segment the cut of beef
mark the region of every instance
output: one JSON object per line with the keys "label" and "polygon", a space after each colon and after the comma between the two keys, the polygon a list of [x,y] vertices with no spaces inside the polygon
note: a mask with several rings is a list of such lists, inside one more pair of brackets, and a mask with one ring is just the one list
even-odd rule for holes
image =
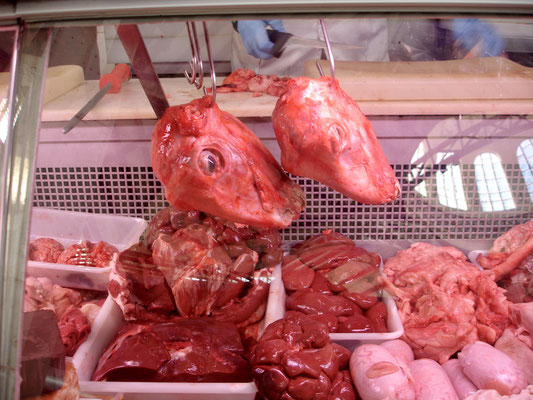
{"label": "cut of beef", "polygon": [[504,329],[509,325],[508,302],[505,298],[503,289],[498,288],[489,272],[482,271],[467,261],[465,255],[454,247],[440,247],[425,243],[415,243],[409,249],[401,251],[385,262],[385,273],[392,283],[390,289],[397,297],[396,301],[405,331],[405,340],[412,348],[417,358],[427,357],[443,363],[452,355],[468,344],[480,340],[493,344],[501,335]]}
{"label": "cut of beef", "polygon": [[175,319],[167,322],[136,324],[128,324],[123,326],[101,356],[93,376],[93,380],[122,381],[196,382],[245,382],[250,380],[250,366],[244,357],[244,351],[239,334],[234,324],[205,318],[192,318],[190,319]]}

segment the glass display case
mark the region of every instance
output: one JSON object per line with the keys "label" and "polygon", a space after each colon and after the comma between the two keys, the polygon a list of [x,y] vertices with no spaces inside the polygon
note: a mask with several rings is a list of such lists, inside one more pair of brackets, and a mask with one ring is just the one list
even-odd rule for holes
{"label": "glass display case", "polygon": [[0,398],[211,399],[352,399],[479,398],[520,394],[524,400],[533,398],[533,124],[533,6],[527,2],[471,3],[282,2],[116,2],[109,4],[58,1],[18,3],[0,10],[0,84],[0,152],[2,164],[0,319]]}

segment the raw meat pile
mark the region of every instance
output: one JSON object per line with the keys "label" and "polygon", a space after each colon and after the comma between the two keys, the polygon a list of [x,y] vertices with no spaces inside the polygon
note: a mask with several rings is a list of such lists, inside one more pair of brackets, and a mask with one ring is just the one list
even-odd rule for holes
{"label": "raw meat pile", "polygon": [[361,248],[356,247],[354,242],[340,233],[326,231],[294,246],[291,250],[291,254],[284,257],[282,265],[282,277],[288,296],[286,300],[286,309],[302,312],[311,315],[320,315],[320,319],[327,323],[330,332],[348,333],[387,332],[387,312],[385,304],[378,300],[377,292],[381,285],[378,281],[380,258],[377,254],[370,253]]}
{"label": "raw meat pile", "polygon": [[234,324],[226,322],[215,321],[208,318],[198,318],[184,319],[178,318],[167,322],[149,323],[130,323],[122,327],[103,353],[93,374],[93,380],[127,381],[201,382],[243,382],[250,381],[250,365],[244,357],[244,351],[239,334]]}
{"label": "raw meat pile", "polygon": [[270,269],[282,259],[280,232],[274,228],[256,228],[239,225],[195,211],[181,211],[173,207],[168,207],[157,214],[150,223],[145,234],[145,244],[138,244],[119,254],[110,274],[109,292],[123,312],[125,319],[129,321],[144,320],[159,320],[178,315],[186,317],[209,315],[218,320],[235,323],[238,328],[243,328],[252,336],[265,312],[269,285]]}
{"label": "raw meat pile", "polygon": [[492,270],[500,286],[506,289],[506,295],[509,301],[516,303],[530,302],[533,301],[533,219],[525,224],[517,225],[494,241],[493,245],[486,256],[480,254],[477,259],[478,263],[484,268]]}
{"label": "raw meat pile", "polygon": [[256,226],[284,228],[299,217],[305,205],[305,198],[302,189],[289,178],[262,142],[240,121],[228,113],[221,111],[217,105],[212,103],[211,96],[205,96],[187,104],[168,108],[163,116],[157,123],[152,136],[152,150],[151,154],[152,166],[155,174],[165,187],[165,195],[170,204],[178,208],[186,210],[195,209],[238,223]]}
{"label": "raw meat pile", "polygon": [[192,224],[201,224],[212,228],[216,241],[224,247],[230,257],[234,258],[246,252],[255,251],[260,259],[255,269],[275,267],[281,261],[283,254],[281,247],[281,238],[279,230],[275,228],[266,228],[256,227],[234,223],[199,211],[183,211],[171,206],[157,213],[150,222],[145,233],[144,244],[150,248],[160,234],[172,235],[178,230]]}
{"label": "raw meat pile", "polygon": [[116,261],[112,264],[108,287],[109,294],[120,308],[126,321],[160,320],[166,320],[170,315],[176,316],[176,308],[170,287],[168,286],[162,273],[153,262],[151,251],[142,244],[137,244],[120,253]]}
{"label": "raw meat pile", "polygon": [[32,311],[44,309],[49,309],[55,312],[62,340],[66,348],[68,356],[72,356],[75,352],[81,343],[85,341],[91,329],[92,324],[105,299],[105,292],[101,292],[85,290],[79,290],[62,287],[53,283],[47,278],[41,277],[37,278],[31,277],[27,277],[25,283],[24,311]]}
{"label": "raw meat pile", "polygon": [[405,340],[413,348],[416,358],[424,357],[433,359],[443,363],[452,355],[468,344],[480,340],[494,344],[509,324],[508,302],[505,297],[503,289],[498,288],[489,272],[483,272],[467,261],[463,253],[452,247],[439,247],[424,243],[416,243],[406,250],[401,251],[395,256],[385,262],[385,271],[390,285],[389,290],[398,297],[396,301],[405,331]]}
{"label": "raw meat pile", "polygon": [[345,348],[330,341],[327,325],[316,318],[296,312],[288,312],[285,317],[270,324],[252,351],[250,357],[250,361],[252,365],[252,375],[258,389],[259,394],[268,400],[287,399],[331,399],[352,400],[356,398],[348,369],[348,364],[350,353]]}
{"label": "raw meat pile", "polygon": [[287,82],[292,78],[288,77],[283,77],[281,78],[275,75],[268,75],[256,74],[253,70],[239,68],[226,77],[223,81],[221,86],[217,86],[216,93],[243,92],[253,92],[253,96],[256,97],[261,96],[263,93],[278,97],[282,95],[286,89]]}
{"label": "raw meat pile", "polygon": [[259,323],[265,313],[271,267],[281,261],[280,232],[274,228],[255,228],[229,222],[198,211],[181,211],[171,206],[157,213],[147,228],[144,241],[119,254],[111,268],[109,293],[121,309],[127,324],[119,331],[102,356],[92,378],[98,380],[110,380],[226,382],[250,381],[250,367],[244,356],[244,349],[241,337],[247,342],[256,343]]}
{"label": "raw meat pile", "polygon": [[108,267],[114,254],[118,252],[115,247],[103,241],[95,243],[88,241],[82,241],[78,244],[74,244],[65,249],[63,245],[54,239],[48,238],[40,238],[30,242],[29,255],[29,260],[36,261],[63,264],[86,266],[101,268]]}
{"label": "raw meat pile", "polygon": [[291,80],[287,85],[287,90],[278,101],[272,115],[272,122],[281,153],[282,166],[290,173],[314,179],[357,201],[367,204],[383,204],[394,200],[400,195],[400,185],[378,142],[370,123],[354,101],[341,89],[337,80],[333,81],[328,76],[317,79],[301,77]]}
{"label": "raw meat pile", "polygon": [[[203,299],[210,295],[215,297],[218,292],[201,291],[208,288],[207,281],[215,278],[205,276],[198,281],[184,277],[187,288],[182,286],[178,278],[175,283],[181,289],[176,289],[177,301],[161,270],[153,262],[151,251],[141,243],[120,254],[110,276],[109,293],[122,310],[127,323],[117,334],[101,357],[93,378],[97,380],[169,381],[238,382],[250,380],[250,366],[243,356],[244,350],[238,326],[242,327],[242,337],[257,336],[258,322],[264,314],[268,288],[266,280],[245,281],[248,291],[241,297],[232,298],[222,307],[212,309],[210,318],[178,318],[176,304],[194,306],[195,295]],[[186,231],[200,225],[190,225],[176,232]]]}

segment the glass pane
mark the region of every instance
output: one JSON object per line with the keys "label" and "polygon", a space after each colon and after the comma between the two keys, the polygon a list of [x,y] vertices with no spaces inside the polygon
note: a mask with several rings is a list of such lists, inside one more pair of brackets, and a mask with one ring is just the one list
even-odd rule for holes
{"label": "glass pane", "polygon": [[[9,112],[9,91],[11,76],[11,66],[15,35],[14,31],[5,30],[0,32],[0,92],[0,154],[2,181],[2,185],[0,185],[1,197],[4,200],[5,192],[6,172],[8,156],[7,150],[9,145],[8,140]],[[4,218],[3,201],[0,206],[0,215]]]}
{"label": "glass pane", "polygon": [[476,157],[475,162],[476,180],[483,211],[500,211],[513,209],[516,207],[512,197],[508,181],[505,175],[500,159],[496,154],[488,153],[483,153]]}
{"label": "glass pane", "polygon": [[518,163],[522,172],[523,177],[532,202],[533,202],[533,139],[527,139],[522,142],[517,149],[517,155]]}
{"label": "glass pane", "polygon": [[[12,85],[12,62],[16,37],[15,28],[8,29],[5,27],[0,29],[0,175],[0,215],[2,226],[0,230],[0,259],[4,261],[6,252],[4,244],[7,236],[3,227],[8,217],[6,197],[9,192],[8,181],[8,171],[10,164],[10,157],[9,150],[12,143],[9,126],[11,108],[10,99],[10,89]],[[19,310],[13,311],[9,289],[10,283],[6,283],[9,279],[9,273],[5,266],[3,261],[0,261],[0,339],[0,364],[4,366],[0,371],[0,398],[5,393],[13,390],[17,378],[16,373],[16,349],[13,348],[13,344],[16,340],[18,331],[16,323],[19,316]],[[3,338],[9,338],[14,341],[9,341]]]}
{"label": "glass pane", "polygon": [[[62,383],[76,372],[79,389],[85,396],[133,396],[139,386],[149,398],[196,395],[200,398],[254,398],[258,387],[269,380],[254,379],[251,354],[265,326],[321,296],[349,307],[348,315],[332,316],[329,321],[348,336],[347,352],[382,328],[391,334],[402,331],[397,323],[378,327],[368,315],[369,304],[354,298],[356,292],[391,313],[401,312],[396,322],[421,324],[416,341],[417,357],[446,361],[472,340],[485,340],[485,331],[501,337],[501,325],[476,320],[484,304],[507,304],[495,285],[506,287],[506,281],[487,283],[492,302],[484,303],[476,285],[457,286],[467,269],[477,276],[479,270],[462,261],[454,269],[438,261],[462,259],[456,252],[451,258],[440,252],[443,245],[456,247],[466,257],[470,250],[490,249],[498,236],[527,221],[533,212],[531,85],[530,76],[532,18],[500,16],[473,21],[466,14],[455,19],[436,14],[422,17],[346,13],[325,20],[339,87],[329,81],[331,67],[319,15],[284,15],[282,20],[249,20],[236,14],[229,17],[195,15],[195,27],[180,18],[155,17],[149,20],[64,22],[55,28],[48,64],[35,166],[24,312],[47,311],[59,352],[49,372]],[[402,250],[414,252],[418,247],[436,255],[413,268],[411,282],[403,287],[391,277],[391,283],[409,295],[378,299],[380,258],[388,264]],[[454,323],[447,317],[468,308],[465,326],[477,321],[463,343],[439,335]],[[407,304],[416,295],[413,281],[425,289],[428,296]],[[443,324],[435,329],[421,316],[426,312]],[[448,274],[434,280],[431,271],[440,266]],[[363,333],[357,331],[355,314],[362,316]],[[229,361],[222,372],[215,371],[220,360]],[[313,328],[322,329],[317,311]],[[216,71],[216,83],[211,82],[211,65]],[[39,389],[47,382],[38,379],[33,387]],[[429,337],[437,343],[435,351],[427,342]],[[282,269],[279,262],[292,251]],[[221,351],[231,346],[237,355]],[[326,76],[319,79],[318,63]],[[84,115],[72,118],[87,105]]]}

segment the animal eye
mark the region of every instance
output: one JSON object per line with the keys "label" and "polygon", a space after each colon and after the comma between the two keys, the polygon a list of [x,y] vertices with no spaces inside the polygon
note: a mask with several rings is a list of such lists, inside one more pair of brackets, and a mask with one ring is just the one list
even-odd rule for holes
{"label": "animal eye", "polygon": [[200,153],[199,162],[199,168],[204,174],[209,176],[213,174],[218,170],[224,167],[224,161],[222,156],[217,150],[211,149],[205,149]]}

